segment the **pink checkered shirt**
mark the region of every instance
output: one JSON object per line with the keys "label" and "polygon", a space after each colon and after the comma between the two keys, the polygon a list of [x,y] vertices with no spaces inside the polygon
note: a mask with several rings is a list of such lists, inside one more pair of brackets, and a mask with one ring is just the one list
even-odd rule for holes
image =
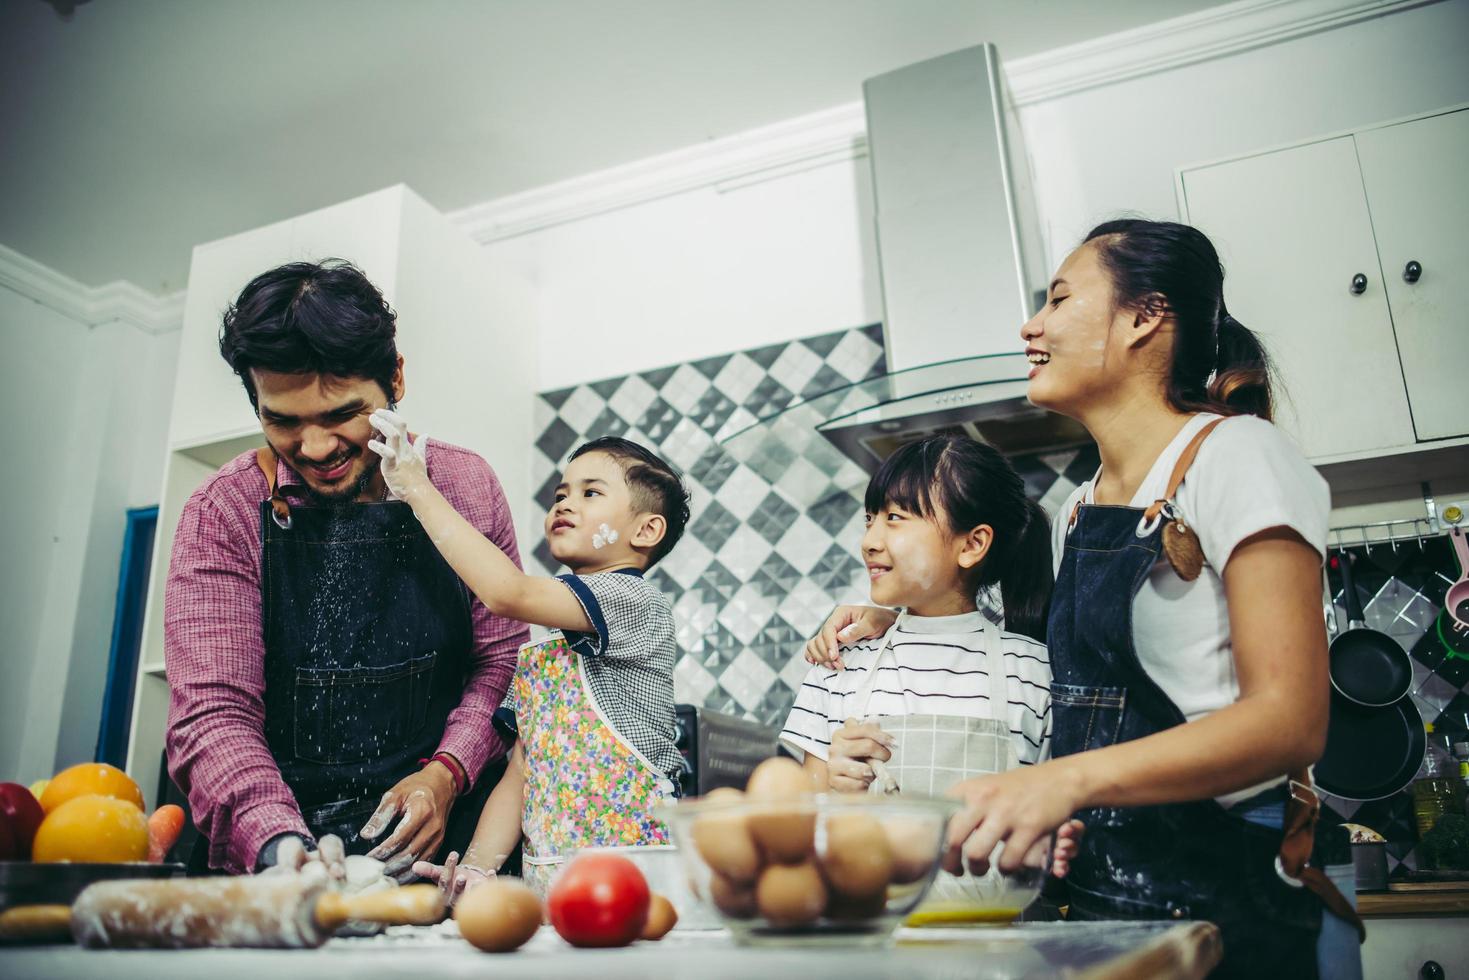
{"label": "pink checkered shirt", "polygon": [[[252,450],[232,460],[193,494],[183,511],[175,537],[165,597],[165,661],[171,694],[166,745],[169,772],[188,796],[194,822],[211,843],[209,864],[237,873],[253,870],[259,849],[275,834],[292,831],[309,836],[298,805],[268,748],[264,734],[264,650],[262,637],[260,504],[269,492]],[[458,758],[474,780],[488,760],[506,751],[491,722],[513,675],[519,647],[529,639],[526,625],[491,614],[476,598],[471,605],[475,662],[459,706],[450,714],[438,749]],[[486,461],[470,451],[428,439],[425,452],[430,478],[457,510],[519,565],[512,519],[501,485]],[[298,476],[281,462],[277,470],[278,487],[289,497],[301,498],[305,490]]]}

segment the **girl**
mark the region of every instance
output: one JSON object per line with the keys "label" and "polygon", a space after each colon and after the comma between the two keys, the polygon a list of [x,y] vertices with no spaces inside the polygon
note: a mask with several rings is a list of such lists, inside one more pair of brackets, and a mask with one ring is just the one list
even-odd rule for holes
{"label": "girl", "polygon": [[[1047,637],[1053,664],[1054,762],[964,782],[958,789],[969,807],[952,824],[950,864],[982,866],[996,843],[1007,842],[1000,863],[1010,867],[1035,839],[1078,812],[1090,827],[1070,874],[1071,918],[1206,919],[1221,927],[1224,953],[1220,976],[1316,976],[1318,932],[1324,974],[1360,977],[1351,906],[1319,871],[1307,866],[1317,805],[1306,768],[1323,749],[1328,709],[1327,644],[1318,602],[1329,507],[1328,487],[1270,420],[1272,399],[1266,354],[1255,336],[1225,311],[1220,260],[1208,239],[1193,227],[1167,222],[1124,220],[1100,224],[1058,269],[1045,305],[1020,331],[1031,361],[1029,400],[1082,422],[1097,443],[1103,465],[1057,514],[1054,542],[1058,575]],[[882,626],[882,616],[845,610],[828,623],[819,653],[840,626],[856,637]]]}
{"label": "girl", "polygon": [[[1031,766],[1047,758],[1051,730],[1050,669],[1041,636],[1051,589],[1048,525],[1044,512],[1025,495],[1023,482],[998,451],[966,437],[939,436],[902,447],[885,461],[865,491],[866,531],[860,545],[875,602],[904,609],[889,629],[846,650],[844,670],[817,664],[807,674],[780,737],[783,743],[804,756],[804,765],[818,785],[838,791],[898,791],[940,795],[963,777]],[[1000,585],[1007,631],[1001,632],[976,605],[977,592]]]}

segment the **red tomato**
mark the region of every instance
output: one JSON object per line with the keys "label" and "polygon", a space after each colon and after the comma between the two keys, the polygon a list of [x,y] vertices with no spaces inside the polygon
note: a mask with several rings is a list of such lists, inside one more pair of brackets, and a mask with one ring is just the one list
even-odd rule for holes
{"label": "red tomato", "polygon": [[31,845],[37,830],[44,817],[44,812],[35,797],[28,788],[16,783],[0,783],[0,860],[29,860],[31,856]]}
{"label": "red tomato", "polygon": [[562,872],[550,889],[547,906],[551,923],[560,936],[576,947],[611,947],[628,945],[639,937],[645,927],[650,905],[650,890],[644,877],[635,865],[626,858],[609,854],[585,854],[574,859]]}

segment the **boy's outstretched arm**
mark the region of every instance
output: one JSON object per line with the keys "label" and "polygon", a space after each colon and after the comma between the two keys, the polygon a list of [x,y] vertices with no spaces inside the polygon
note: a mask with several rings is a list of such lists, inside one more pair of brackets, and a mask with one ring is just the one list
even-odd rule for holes
{"label": "boy's outstretched arm", "polygon": [[451,904],[467,889],[480,881],[493,877],[520,840],[525,780],[522,746],[517,741],[508,758],[506,771],[494,788],[482,811],[473,837],[462,858],[451,852],[445,865],[435,865],[429,862],[416,862],[412,869],[415,873],[436,883],[442,888]]}
{"label": "boy's outstretched arm", "polygon": [[563,583],[551,578],[526,575],[501,550],[465,520],[430,482],[422,450],[411,442],[406,423],[393,411],[379,408],[369,419],[382,438],[368,443],[382,458],[381,469],[389,489],[396,497],[410,505],[432,541],[447,562],[491,612],[513,619],[556,629],[587,631],[594,629],[578,599]]}

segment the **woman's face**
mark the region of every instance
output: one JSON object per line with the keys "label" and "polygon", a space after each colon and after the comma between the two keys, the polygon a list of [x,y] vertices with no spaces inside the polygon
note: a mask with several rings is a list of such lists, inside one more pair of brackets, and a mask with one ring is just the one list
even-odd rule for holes
{"label": "woman's face", "polygon": [[1115,393],[1127,374],[1128,331],[1124,328],[1129,316],[1115,309],[1111,281],[1094,247],[1086,243],[1067,256],[1049,287],[1046,304],[1020,330],[1032,365],[1029,375],[1028,398],[1033,404],[1074,417],[1102,397]]}

